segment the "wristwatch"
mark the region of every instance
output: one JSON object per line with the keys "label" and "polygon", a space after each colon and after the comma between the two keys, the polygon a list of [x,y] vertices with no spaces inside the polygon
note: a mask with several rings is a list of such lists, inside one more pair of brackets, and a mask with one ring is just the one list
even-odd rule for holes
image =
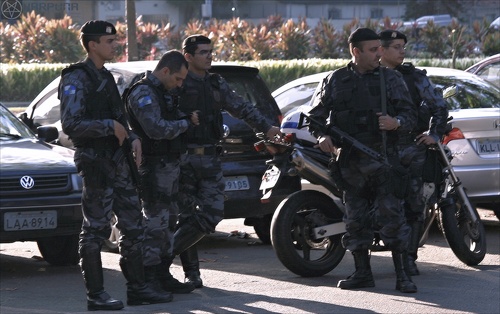
{"label": "wristwatch", "polygon": [[397,127],[393,130],[399,129],[397,128],[401,127],[401,120],[400,119],[396,117],[397,125]]}

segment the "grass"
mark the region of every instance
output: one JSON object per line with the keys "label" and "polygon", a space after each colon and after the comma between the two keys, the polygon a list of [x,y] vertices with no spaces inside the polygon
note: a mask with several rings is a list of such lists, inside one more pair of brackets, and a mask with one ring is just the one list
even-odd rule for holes
{"label": "grass", "polygon": [[13,114],[17,116],[19,114],[25,111],[26,107],[11,107],[9,108],[8,108]]}

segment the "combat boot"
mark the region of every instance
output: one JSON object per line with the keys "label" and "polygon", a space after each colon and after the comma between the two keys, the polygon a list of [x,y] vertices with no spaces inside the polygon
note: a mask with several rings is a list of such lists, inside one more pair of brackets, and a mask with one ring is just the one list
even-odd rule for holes
{"label": "combat boot", "polygon": [[191,292],[196,288],[193,284],[189,282],[183,283],[174,278],[170,272],[170,267],[172,263],[170,259],[162,259],[161,265],[158,265],[156,277],[157,277],[161,288],[166,291],[176,294],[186,294]]}
{"label": "combat boot", "polygon": [[404,293],[413,293],[417,292],[417,286],[412,282],[411,277],[407,274],[406,270],[407,264],[404,262],[408,260],[406,252],[400,253],[401,252],[392,251],[392,256],[395,268],[397,278],[396,285],[396,289]]}
{"label": "combat boot", "polygon": [[411,276],[415,276],[420,274],[417,266],[416,261],[418,257],[418,251],[419,243],[422,232],[423,226],[423,222],[414,222],[410,224],[411,229],[409,242],[408,245],[408,249],[407,258],[408,266],[406,270],[407,274]]}
{"label": "combat boot", "polygon": [[167,303],[172,301],[173,297],[171,293],[160,289],[154,282],[146,282],[142,256],[141,253],[129,256],[120,258],[120,266],[127,281],[127,305],[141,305],[161,303]]}
{"label": "combat boot", "polygon": [[203,288],[203,282],[200,275],[200,269],[199,262],[198,253],[196,245],[193,245],[182,253],[181,252],[180,257],[185,275],[185,283],[191,283],[196,288]]}
{"label": "combat boot", "polygon": [[89,311],[102,310],[121,310],[124,306],[121,301],[111,298],[109,294],[103,289],[103,275],[101,258],[100,253],[100,249],[96,243],[96,248],[90,248],[86,247],[81,249],[80,253],[81,257],[81,269],[87,292],[87,308]]}
{"label": "combat boot", "polygon": [[346,279],[338,281],[337,287],[344,289],[355,289],[369,287],[375,287],[375,285],[370,265],[368,249],[363,249],[359,250],[356,250],[352,252],[354,258],[355,266],[355,272]]}

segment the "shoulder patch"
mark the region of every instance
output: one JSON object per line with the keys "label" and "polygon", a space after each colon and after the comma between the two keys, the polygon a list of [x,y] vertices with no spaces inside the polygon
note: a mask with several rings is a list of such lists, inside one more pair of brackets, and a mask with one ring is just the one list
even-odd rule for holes
{"label": "shoulder patch", "polygon": [[74,85],[65,85],[63,90],[63,94],[66,95],[74,95],[76,92],[76,86]]}
{"label": "shoulder patch", "polygon": [[141,97],[138,101],[138,107],[141,108],[148,105],[152,104],[152,100],[150,96],[148,94],[147,96]]}

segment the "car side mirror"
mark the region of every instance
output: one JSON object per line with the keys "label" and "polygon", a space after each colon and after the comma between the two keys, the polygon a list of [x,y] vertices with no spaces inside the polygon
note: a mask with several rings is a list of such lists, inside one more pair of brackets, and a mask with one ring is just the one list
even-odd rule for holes
{"label": "car side mirror", "polygon": [[18,117],[22,122],[26,124],[29,128],[33,130],[33,120],[28,118],[28,116],[26,112],[24,112],[20,114],[19,113]]}
{"label": "car side mirror", "polygon": [[39,126],[37,129],[37,134],[39,139],[41,140],[49,143],[59,138],[59,133],[57,128],[53,126]]}
{"label": "car side mirror", "polygon": [[452,97],[456,95],[458,91],[458,87],[456,85],[453,85],[449,86],[443,90],[443,97],[444,99]]}

